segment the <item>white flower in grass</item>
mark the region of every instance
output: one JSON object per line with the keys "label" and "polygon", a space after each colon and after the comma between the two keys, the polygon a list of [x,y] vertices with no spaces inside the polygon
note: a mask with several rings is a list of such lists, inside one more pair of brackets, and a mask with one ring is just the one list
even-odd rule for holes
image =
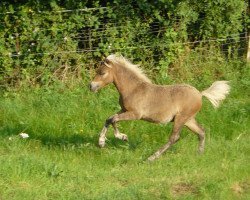
{"label": "white flower in grass", "polygon": [[29,135],[26,133],[20,133],[20,135],[19,133],[20,137],[24,139],[29,138]]}

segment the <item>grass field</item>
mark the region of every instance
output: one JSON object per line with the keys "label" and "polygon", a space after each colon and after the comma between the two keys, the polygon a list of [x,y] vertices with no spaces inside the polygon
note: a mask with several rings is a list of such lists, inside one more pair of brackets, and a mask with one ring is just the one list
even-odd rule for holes
{"label": "grass field", "polygon": [[[156,125],[141,121],[121,122],[119,126],[122,131],[128,135],[130,141],[126,143],[115,139],[111,130],[109,131],[107,144],[105,148],[101,149],[97,146],[98,136],[106,118],[119,110],[117,93],[113,87],[106,88],[96,94],[90,93],[86,85],[70,88],[64,86],[51,88],[36,88],[15,92],[4,92],[0,100],[0,200],[33,199],[41,200],[52,199],[164,199],[250,199],[250,122],[249,77],[245,76],[241,80],[239,76],[231,82],[232,88],[231,94],[218,110],[214,110],[209,102],[205,98],[202,111],[198,114],[198,121],[206,128],[206,143],[205,152],[202,156],[197,153],[198,142],[196,136],[187,130],[183,129],[180,141],[158,160],[152,163],[145,162],[147,158],[165,143],[171,130],[171,124],[165,125]],[[30,137],[26,139],[19,138],[19,133],[27,133]]]}

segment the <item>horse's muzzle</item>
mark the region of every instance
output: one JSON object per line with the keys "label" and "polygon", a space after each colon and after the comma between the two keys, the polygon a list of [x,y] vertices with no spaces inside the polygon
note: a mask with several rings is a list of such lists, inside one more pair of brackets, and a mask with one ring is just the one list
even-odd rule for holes
{"label": "horse's muzzle", "polygon": [[100,87],[98,83],[96,82],[91,82],[89,88],[90,86],[90,90],[93,92],[96,92],[99,88]]}

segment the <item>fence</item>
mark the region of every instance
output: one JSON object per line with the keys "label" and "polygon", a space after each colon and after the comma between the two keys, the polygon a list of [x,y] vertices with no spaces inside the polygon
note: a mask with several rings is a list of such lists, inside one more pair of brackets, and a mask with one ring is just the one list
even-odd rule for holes
{"label": "fence", "polygon": [[[187,51],[199,51],[206,52],[206,55],[213,54],[215,49],[228,58],[233,55],[238,57],[245,56],[247,52],[247,45],[249,37],[246,31],[222,35],[218,37],[202,38],[202,33],[196,30],[188,31],[183,27],[181,19],[175,18],[165,23],[154,21],[149,22],[145,20],[129,19],[118,20],[108,17],[108,7],[97,8],[49,11],[54,13],[54,18],[46,19],[47,11],[36,11],[28,10],[25,15],[15,11],[11,12],[0,13],[3,19],[0,25],[3,29],[0,32],[0,41],[3,45],[0,48],[0,73],[4,81],[21,77],[20,74],[26,78],[32,76],[47,79],[61,71],[69,71],[77,74],[82,73],[81,67],[89,69],[94,62],[109,54],[118,52],[138,62],[144,63],[146,68],[150,68],[154,65],[157,70],[166,70],[163,66],[167,66],[173,62],[180,55]],[[44,21],[38,20],[40,15],[44,16]],[[80,21],[84,19],[87,21]]]}

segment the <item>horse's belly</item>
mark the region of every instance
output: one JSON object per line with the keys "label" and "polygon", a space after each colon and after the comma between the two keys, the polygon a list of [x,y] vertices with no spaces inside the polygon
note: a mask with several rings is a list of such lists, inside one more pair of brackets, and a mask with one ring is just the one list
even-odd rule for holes
{"label": "horse's belly", "polygon": [[165,116],[161,114],[153,114],[155,115],[147,116],[142,117],[143,120],[155,123],[167,123],[173,120],[174,116],[172,115]]}

